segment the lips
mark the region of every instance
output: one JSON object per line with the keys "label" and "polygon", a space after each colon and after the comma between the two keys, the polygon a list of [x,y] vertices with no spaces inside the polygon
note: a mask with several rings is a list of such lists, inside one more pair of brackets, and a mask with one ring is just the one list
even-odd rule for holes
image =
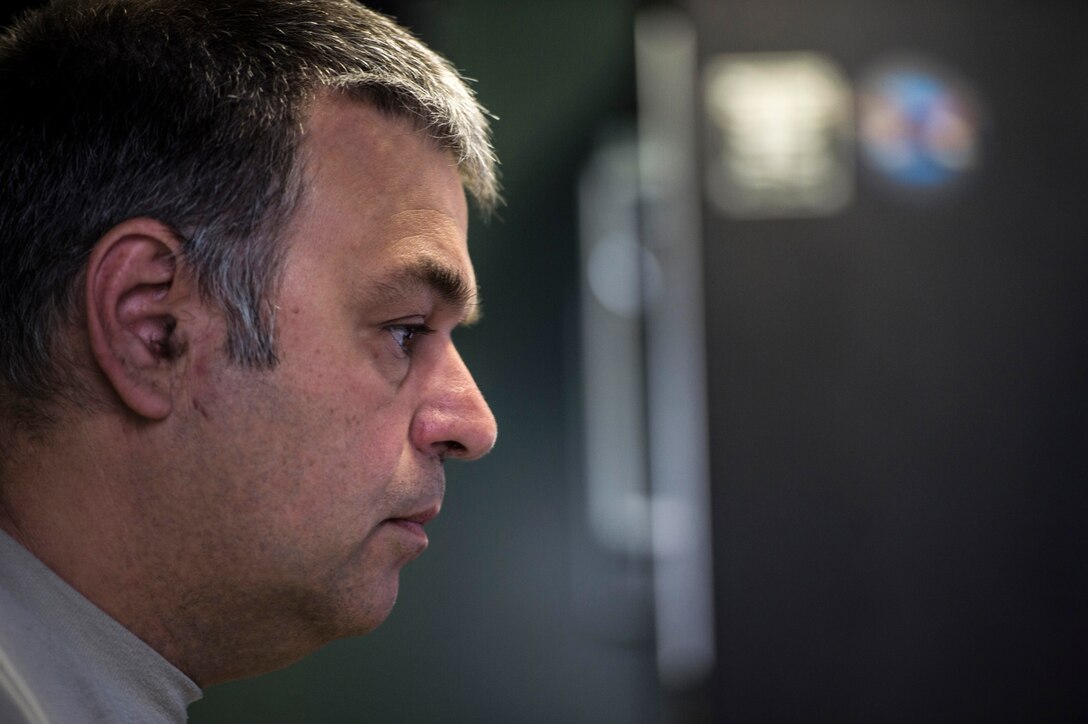
{"label": "lips", "polygon": [[415,537],[425,547],[428,542],[428,538],[422,527],[437,516],[440,509],[440,504],[435,504],[429,507],[402,517],[389,518],[386,522],[391,524]]}
{"label": "lips", "polygon": [[440,504],[437,503],[427,508],[406,516],[392,519],[393,520],[405,521],[415,523],[422,526],[436,518],[440,510]]}

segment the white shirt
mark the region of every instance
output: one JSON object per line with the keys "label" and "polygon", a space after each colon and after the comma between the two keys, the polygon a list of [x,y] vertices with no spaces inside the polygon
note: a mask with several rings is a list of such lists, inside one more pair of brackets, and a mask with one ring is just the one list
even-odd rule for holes
{"label": "white shirt", "polygon": [[199,687],[158,653],[75,590],[7,534],[0,532],[0,722],[22,724],[88,724],[104,722],[155,724],[186,722],[188,705],[202,696]]}

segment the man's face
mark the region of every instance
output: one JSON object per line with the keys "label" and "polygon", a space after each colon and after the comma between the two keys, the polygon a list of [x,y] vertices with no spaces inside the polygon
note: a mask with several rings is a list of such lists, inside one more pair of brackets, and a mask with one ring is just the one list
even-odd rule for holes
{"label": "man's face", "polygon": [[421,525],[437,515],[444,493],[443,458],[473,459],[490,451],[496,436],[495,420],[453,345],[450,333],[474,314],[476,283],[466,244],[467,209],[454,160],[408,124],[354,102],[323,100],[315,108],[303,147],[308,179],[305,202],[288,230],[282,285],[274,301],[280,366],[268,373],[239,370],[217,355],[194,359],[193,419],[200,434],[185,433],[185,444],[198,451],[201,503],[192,508],[216,513],[202,523],[207,563],[250,609],[263,607],[307,621],[329,638],[367,632],[384,620],[396,599],[399,569],[423,552],[428,542]]}

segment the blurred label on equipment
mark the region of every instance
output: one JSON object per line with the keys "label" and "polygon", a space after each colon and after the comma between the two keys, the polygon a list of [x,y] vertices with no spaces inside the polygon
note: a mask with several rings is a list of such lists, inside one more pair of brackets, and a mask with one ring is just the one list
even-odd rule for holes
{"label": "blurred label on equipment", "polygon": [[862,80],[859,92],[859,131],[862,155],[868,165],[899,188],[939,191],[977,167],[979,161],[980,113],[976,96],[965,83],[930,61],[904,59],[880,64]]}
{"label": "blurred label on equipment", "polygon": [[788,53],[723,54],[710,59],[704,70],[704,102],[712,135],[707,170],[707,190],[711,203],[723,213],[734,218],[770,218],[830,215],[844,208],[853,198],[854,184],[852,91],[848,79],[832,60],[812,52]]}

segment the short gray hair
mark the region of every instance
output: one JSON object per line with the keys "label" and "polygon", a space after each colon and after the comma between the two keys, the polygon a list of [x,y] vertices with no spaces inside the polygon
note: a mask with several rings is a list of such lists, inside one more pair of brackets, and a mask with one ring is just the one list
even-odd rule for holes
{"label": "short gray hair", "polygon": [[0,39],[0,383],[6,398],[49,399],[64,390],[64,365],[57,361],[56,334],[78,309],[76,289],[90,251],[100,236],[122,220],[139,216],[153,217],[174,228],[203,295],[223,308],[228,324],[227,351],[236,364],[267,369],[277,362],[270,297],[282,263],[281,231],[296,208],[302,192],[299,146],[305,114],[321,91],[339,91],[411,120],[456,156],[464,185],[485,214],[498,202],[498,183],[487,115],[462,77],[447,62],[390,19],[348,0],[58,0],[24,15]]}

